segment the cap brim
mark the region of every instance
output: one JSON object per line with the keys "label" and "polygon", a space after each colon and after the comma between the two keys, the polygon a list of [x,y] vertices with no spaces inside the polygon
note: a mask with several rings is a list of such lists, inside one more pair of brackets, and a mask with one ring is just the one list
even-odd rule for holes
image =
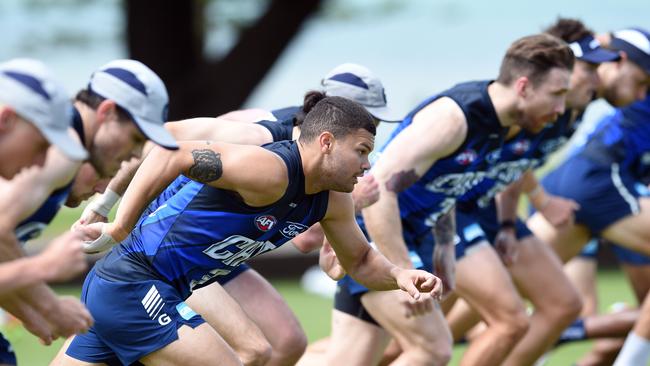
{"label": "cap brim", "polygon": [[577,59],[584,61],[597,64],[605,62],[609,62],[616,61],[620,59],[620,55],[616,52],[611,51],[603,48],[598,48],[584,54]]}
{"label": "cap brim", "polygon": [[374,107],[364,106],[369,113],[381,121],[391,123],[395,123],[403,121],[404,116],[397,113],[388,106],[380,107]]}
{"label": "cap brim", "polygon": [[135,118],[136,123],[146,138],[163,147],[167,149],[173,150],[178,149],[178,145],[176,141],[172,135],[160,124],[143,120],[144,119]]}
{"label": "cap brim", "polygon": [[79,161],[85,160],[88,156],[87,152],[77,139],[74,138],[68,133],[68,129],[64,130],[40,129],[40,130],[48,141],[65,155],[72,160]]}

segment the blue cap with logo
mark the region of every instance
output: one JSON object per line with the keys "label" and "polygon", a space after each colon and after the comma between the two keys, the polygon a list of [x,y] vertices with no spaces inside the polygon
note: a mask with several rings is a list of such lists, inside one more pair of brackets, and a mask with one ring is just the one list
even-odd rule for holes
{"label": "blue cap with logo", "polygon": [[640,28],[629,28],[621,30],[612,33],[612,38],[610,44],[610,48],[615,50],[624,51],[630,60],[642,68],[646,73],[650,75],[650,33]]}
{"label": "blue cap with logo", "polygon": [[620,55],[616,52],[601,47],[600,42],[592,36],[590,35],[570,43],[569,45],[575,56],[579,60],[595,64],[614,61],[620,59]]}
{"label": "blue cap with logo", "polygon": [[42,134],[48,142],[60,150],[64,155],[73,160],[83,160],[88,156],[80,141],[72,137],[71,131],[72,113],[72,106],[69,95],[65,91],[62,85],[55,80],[47,68],[42,62],[32,59],[21,58],[0,63],[0,102],[10,107],[20,116],[34,125]]}
{"label": "blue cap with logo", "polygon": [[138,61],[126,59],[112,61],[103,66],[93,73],[90,79],[88,87],[90,91],[113,101],[130,115],[142,133],[156,144],[168,149],[177,149],[178,145],[173,137],[163,126],[167,119],[168,103],[168,96],[166,88],[162,80],[149,68]]}

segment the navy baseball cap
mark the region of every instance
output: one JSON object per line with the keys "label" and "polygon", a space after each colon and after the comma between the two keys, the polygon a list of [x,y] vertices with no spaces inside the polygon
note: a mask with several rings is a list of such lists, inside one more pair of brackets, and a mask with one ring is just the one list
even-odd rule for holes
{"label": "navy baseball cap", "polygon": [[612,33],[612,38],[610,44],[610,48],[619,51],[623,51],[627,54],[628,58],[642,68],[646,73],[650,75],[650,33],[640,28],[630,28],[621,30]]}
{"label": "navy baseball cap", "polygon": [[620,55],[616,52],[601,47],[600,42],[592,36],[590,35],[570,43],[569,45],[576,58],[579,60],[595,64],[599,64],[605,62],[612,62],[620,59]]}

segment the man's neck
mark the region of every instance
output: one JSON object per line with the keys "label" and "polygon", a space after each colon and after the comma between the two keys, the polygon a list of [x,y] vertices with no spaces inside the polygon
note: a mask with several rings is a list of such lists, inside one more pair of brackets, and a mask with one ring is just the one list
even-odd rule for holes
{"label": "man's neck", "polygon": [[314,152],[311,147],[300,141],[296,141],[300,153],[304,177],[305,175],[305,194],[314,194],[324,190],[320,183],[321,179],[320,174],[320,156]]}
{"label": "man's neck", "polygon": [[495,109],[499,122],[504,127],[514,126],[519,114],[516,102],[516,92],[511,88],[496,81],[488,86],[488,94]]}

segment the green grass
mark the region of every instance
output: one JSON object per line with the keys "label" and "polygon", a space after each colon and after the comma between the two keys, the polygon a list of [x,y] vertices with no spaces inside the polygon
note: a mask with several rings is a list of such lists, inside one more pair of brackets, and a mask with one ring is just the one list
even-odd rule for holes
{"label": "green grass", "polygon": [[[310,342],[329,335],[330,327],[330,312],[333,301],[318,296],[306,293],[301,289],[296,281],[283,280],[281,281],[274,281],[274,285],[284,297],[298,317],[306,332]],[[12,343],[18,356],[19,365],[46,365],[54,356],[62,344],[62,340],[48,347],[39,344],[38,340],[15,323],[11,323],[1,327],[2,331]],[[602,308],[605,309],[615,302],[623,301],[633,305],[634,299],[621,272],[609,271],[599,273],[598,284]],[[564,346],[555,351],[549,359],[547,365],[569,365],[580,357],[590,346],[590,342],[584,342]],[[79,295],[80,287],[60,287],[56,289],[60,293]],[[456,347],[451,365],[457,365],[465,347]]]}

